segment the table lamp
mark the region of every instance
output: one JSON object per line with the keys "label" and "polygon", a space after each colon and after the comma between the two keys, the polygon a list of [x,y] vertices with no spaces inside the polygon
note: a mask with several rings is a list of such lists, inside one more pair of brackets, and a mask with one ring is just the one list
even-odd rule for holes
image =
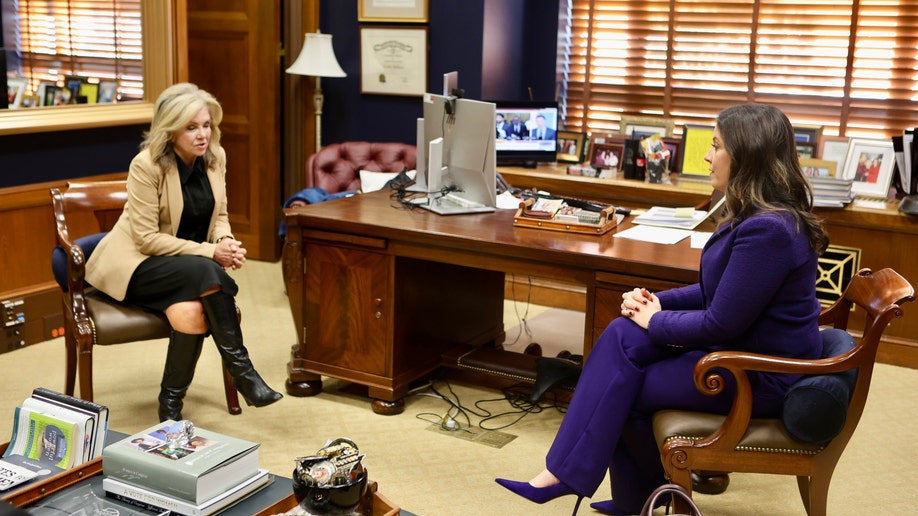
{"label": "table lamp", "polygon": [[343,77],[347,75],[340,66],[335,56],[332,44],[332,35],[319,33],[306,33],[303,48],[294,63],[285,72],[289,74],[316,76],[314,99],[316,122],[316,153],[321,149],[321,118],[324,99],[321,88],[320,77]]}

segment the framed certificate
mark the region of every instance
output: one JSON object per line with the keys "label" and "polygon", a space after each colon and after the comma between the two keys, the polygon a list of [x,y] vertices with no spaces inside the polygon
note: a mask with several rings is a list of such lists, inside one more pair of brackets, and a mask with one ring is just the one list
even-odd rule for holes
{"label": "framed certificate", "polygon": [[358,0],[358,22],[417,22],[422,23],[428,21],[428,0]]}
{"label": "framed certificate", "polygon": [[395,27],[361,26],[360,33],[361,94],[376,94],[412,96],[422,96],[427,90],[427,43],[428,35],[426,27]]}

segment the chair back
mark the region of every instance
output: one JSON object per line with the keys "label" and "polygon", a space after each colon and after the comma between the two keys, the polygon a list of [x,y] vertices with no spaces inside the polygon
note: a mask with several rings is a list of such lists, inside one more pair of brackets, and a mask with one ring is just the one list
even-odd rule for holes
{"label": "chair back", "polygon": [[880,341],[883,333],[892,320],[903,316],[902,304],[915,300],[914,287],[903,277],[890,267],[873,272],[869,269],[862,269],[852,277],[841,298],[820,314],[819,323],[848,331],[849,318],[853,306],[864,312],[865,320],[856,346],[845,354],[829,359],[833,365],[823,373],[831,373],[857,369],[857,376],[844,427],[839,435],[833,439],[827,448],[835,448],[840,455],[853,433],[862,415],[868,394]]}
{"label": "chair back", "polygon": [[127,199],[126,180],[104,181],[88,183],[68,183],[67,189],[63,191],[57,188],[51,188],[52,207],[59,237],[68,241],[91,234],[108,231],[112,228],[120,215]]}
{"label": "chair back", "polygon": [[360,190],[360,170],[379,172],[398,172],[415,169],[417,156],[415,146],[402,143],[346,142],[326,146],[308,158],[306,174],[306,188],[321,188],[330,193]]}

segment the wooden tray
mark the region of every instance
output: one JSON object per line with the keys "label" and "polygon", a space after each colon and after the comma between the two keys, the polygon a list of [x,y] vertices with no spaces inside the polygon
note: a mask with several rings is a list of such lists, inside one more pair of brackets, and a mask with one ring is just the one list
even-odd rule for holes
{"label": "wooden tray", "polygon": [[527,215],[534,203],[534,199],[529,199],[522,201],[514,218],[514,227],[528,227],[539,229],[597,235],[601,235],[608,232],[618,225],[619,219],[615,214],[615,209],[612,205],[600,212],[600,220],[599,224],[591,224],[567,222],[563,222],[553,219],[532,217]]}
{"label": "wooden tray", "polygon": [[[367,489],[356,511],[357,515],[388,516],[397,516],[401,514],[400,508],[394,505],[383,496],[377,492],[377,482],[371,481],[367,484]],[[285,513],[297,507],[298,503],[293,494],[290,495],[255,514],[255,516],[272,516]]]}
{"label": "wooden tray", "polygon": [[[102,459],[100,457],[39,481],[17,488],[1,497],[0,499],[17,507],[25,507],[49,495],[75,484],[88,477],[102,473]],[[5,451],[10,443],[0,444],[0,455]]]}

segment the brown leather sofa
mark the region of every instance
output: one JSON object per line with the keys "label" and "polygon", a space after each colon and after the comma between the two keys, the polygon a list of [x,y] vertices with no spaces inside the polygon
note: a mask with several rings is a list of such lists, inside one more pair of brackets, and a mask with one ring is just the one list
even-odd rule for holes
{"label": "brown leather sofa", "polygon": [[416,146],[402,143],[357,142],[330,144],[308,158],[306,170],[306,188],[321,188],[330,193],[360,190],[360,170],[380,172],[399,172],[416,168]]}

